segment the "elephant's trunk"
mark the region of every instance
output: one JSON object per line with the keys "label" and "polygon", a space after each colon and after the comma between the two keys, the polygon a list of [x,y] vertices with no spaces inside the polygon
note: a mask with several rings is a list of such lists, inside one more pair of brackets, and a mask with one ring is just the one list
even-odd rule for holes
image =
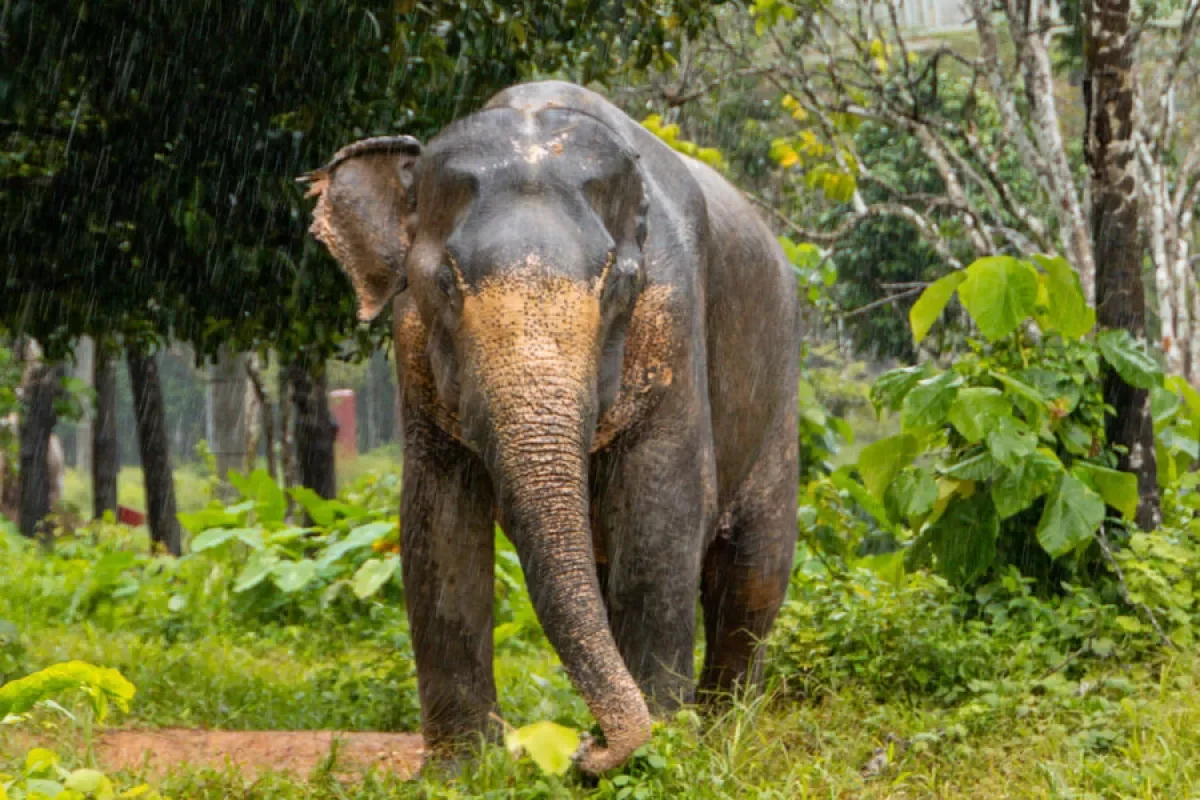
{"label": "elephant's trunk", "polygon": [[497,442],[501,506],[505,525],[515,541],[537,616],[573,682],[604,732],[607,747],[588,750],[580,764],[586,772],[601,772],[621,764],[650,737],[650,718],[645,700],[626,667],[609,628],[595,566],[589,525],[586,442],[579,419],[543,418],[520,432],[501,432]]}
{"label": "elephant's trunk", "polygon": [[592,747],[584,753],[579,766],[587,772],[601,772],[621,764],[650,737],[650,717],[645,700],[624,663],[608,625],[595,566],[589,522],[588,451],[594,420],[594,343],[596,318],[594,297],[561,284],[549,287],[539,282],[535,301],[527,287],[495,289],[472,298],[465,318],[474,345],[473,381],[465,399],[486,423],[485,454],[497,491],[503,522],[518,551],[536,613],[549,640],[604,733],[606,747]]}

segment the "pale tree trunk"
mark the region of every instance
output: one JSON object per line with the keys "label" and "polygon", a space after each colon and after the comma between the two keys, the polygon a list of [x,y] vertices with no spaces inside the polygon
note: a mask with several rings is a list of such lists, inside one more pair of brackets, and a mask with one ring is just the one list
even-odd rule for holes
{"label": "pale tree trunk", "polygon": [[246,354],[231,352],[223,346],[210,369],[208,403],[209,417],[206,431],[210,448],[216,460],[218,474],[222,482],[222,492],[227,498],[233,494],[225,478],[230,470],[242,470],[246,459],[247,439],[246,403],[248,384],[245,364]]}
{"label": "pale tree trunk", "polygon": [[1070,166],[1061,132],[1055,99],[1053,73],[1049,49],[1049,38],[1056,23],[1049,0],[1008,0],[1006,5],[1010,31],[1014,41],[1022,71],[1032,130],[1042,162],[1045,166],[1052,199],[1059,221],[1060,236],[1064,253],[1075,267],[1090,302],[1097,267],[1093,241]]}
{"label": "pale tree trunk", "polygon": [[94,517],[101,518],[107,510],[116,515],[118,510],[118,490],[119,456],[117,433],[116,385],[117,380],[116,365],[117,356],[106,348],[102,342],[97,342],[94,357],[93,383],[96,397],[93,415],[91,461]]}
{"label": "pale tree trunk", "polygon": [[[82,416],[76,424],[74,467],[81,472],[90,465],[93,437],[94,409],[85,406]],[[84,336],[79,339],[75,347],[75,377],[93,389],[94,363],[96,344],[92,338]]]}
{"label": "pale tree trunk", "polygon": [[[1135,38],[1131,23],[1131,0],[1086,0],[1084,5],[1086,74],[1084,96],[1087,114],[1085,150],[1091,178],[1093,242],[1097,268],[1096,275],[1097,320],[1102,327],[1126,329],[1139,339],[1145,339],[1145,295],[1141,273],[1143,250],[1139,220],[1138,164],[1135,150],[1133,57]],[[1111,369],[1104,379],[1104,398],[1117,411],[1107,424],[1108,442],[1124,448],[1118,466],[1137,475],[1140,498],[1136,523],[1145,530],[1156,528],[1161,519],[1158,498],[1155,444],[1148,391],[1128,386]]]}
{"label": "pale tree trunk", "polygon": [[251,375],[253,370],[257,370],[257,354],[251,353],[246,355],[244,362],[246,374],[248,380],[247,389],[243,396],[244,404],[243,417],[245,421],[246,435],[243,473],[249,475],[257,466],[259,445],[262,434],[261,416],[262,412],[262,405],[259,398]]}
{"label": "pale tree trunk", "polygon": [[126,358],[132,386],[134,407],[147,503],[147,515],[152,543],[164,547],[170,555],[179,556],[182,552],[182,537],[180,524],[176,515],[176,499],[164,405],[156,358],[153,354],[144,354],[131,346],[127,349]]}
{"label": "pale tree trunk", "polygon": [[247,371],[261,415],[261,421],[260,426],[265,439],[265,447],[268,475],[275,481],[279,481],[277,462],[275,435],[274,407],[266,389],[257,356],[252,356],[247,362]]}

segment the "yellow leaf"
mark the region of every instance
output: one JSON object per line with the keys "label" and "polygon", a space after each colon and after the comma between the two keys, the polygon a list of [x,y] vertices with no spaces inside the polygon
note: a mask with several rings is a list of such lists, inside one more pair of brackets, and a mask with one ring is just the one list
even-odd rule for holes
{"label": "yellow leaf", "polygon": [[779,164],[785,168],[790,168],[799,162],[799,156],[795,150],[789,149],[780,160]]}
{"label": "yellow leaf", "polygon": [[795,109],[799,108],[799,103],[792,95],[788,94],[783,97],[781,102],[782,106],[787,109]]}
{"label": "yellow leaf", "polygon": [[803,122],[808,119],[808,114],[806,110],[798,106],[792,113],[791,115],[793,119]]}
{"label": "yellow leaf", "polygon": [[120,798],[136,798],[151,792],[151,787],[147,784],[142,784],[126,790],[119,795]]}
{"label": "yellow leaf", "polygon": [[505,745],[513,755],[522,750],[526,751],[543,772],[555,775],[562,775],[570,767],[571,757],[579,748],[579,737],[576,731],[549,721],[541,721],[505,733]]}

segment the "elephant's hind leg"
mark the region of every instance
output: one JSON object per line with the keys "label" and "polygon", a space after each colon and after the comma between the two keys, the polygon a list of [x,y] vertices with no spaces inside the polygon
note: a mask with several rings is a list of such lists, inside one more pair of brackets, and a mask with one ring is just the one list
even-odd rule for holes
{"label": "elephant's hind leg", "polygon": [[704,558],[701,593],[706,637],[705,661],[699,689],[702,696],[710,700],[760,681],[762,668],[761,647],[785,598],[795,550],[796,534],[795,512],[798,474],[795,420],[785,420],[782,435],[770,437],[762,455],[730,506],[720,517],[717,533]]}

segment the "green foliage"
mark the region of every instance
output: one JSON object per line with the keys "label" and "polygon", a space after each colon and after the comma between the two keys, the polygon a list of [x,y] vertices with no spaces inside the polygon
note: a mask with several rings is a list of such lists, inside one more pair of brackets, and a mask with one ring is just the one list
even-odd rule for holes
{"label": "green foliage", "polygon": [[113,702],[122,710],[128,710],[128,704],[135,692],[135,688],[116,670],[97,667],[81,661],[73,661],[52,666],[25,677],[0,686],[0,721],[10,715],[24,714],[40,701],[59,696],[74,690],[81,690],[89,697],[97,719],[102,721],[106,715],[109,701]]}
{"label": "green foliage", "polygon": [[[877,410],[901,411],[902,433],[871,445],[860,454],[858,472],[865,487],[879,504],[868,507],[878,523],[908,541],[906,560],[910,568],[930,565],[959,586],[975,585],[997,566],[1011,562],[1040,577],[1044,587],[1062,578],[1068,562],[1052,562],[1072,554],[1076,570],[1086,570],[1097,554],[1090,546],[1110,506],[1131,520],[1139,504],[1136,477],[1113,469],[1116,456],[1104,447],[1104,406],[1100,391],[1100,364],[1107,363],[1129,380],[1148,388],[1163,382],[1158,367],[1130,337],[1102,331],[1095,344],[1081,338],[1094,326],[1094,314],[1084,301],[1078,280],[1061,259],[1036,258],[1034,263],[1010,257],[988,257],[929,286],[909,315],[918,342],[956,293],[986,342],[969,341],[971,350],[941,372],[929,365],[901,368],[881,376],[871,392]],[[1160,398],[1160,418],[1165,423],[1184,403]],[[1044,556],[1031,555],[1029,545],[1035,540]],[[1040,329],[1031,342],[1025,328],[1035,325]]]}

